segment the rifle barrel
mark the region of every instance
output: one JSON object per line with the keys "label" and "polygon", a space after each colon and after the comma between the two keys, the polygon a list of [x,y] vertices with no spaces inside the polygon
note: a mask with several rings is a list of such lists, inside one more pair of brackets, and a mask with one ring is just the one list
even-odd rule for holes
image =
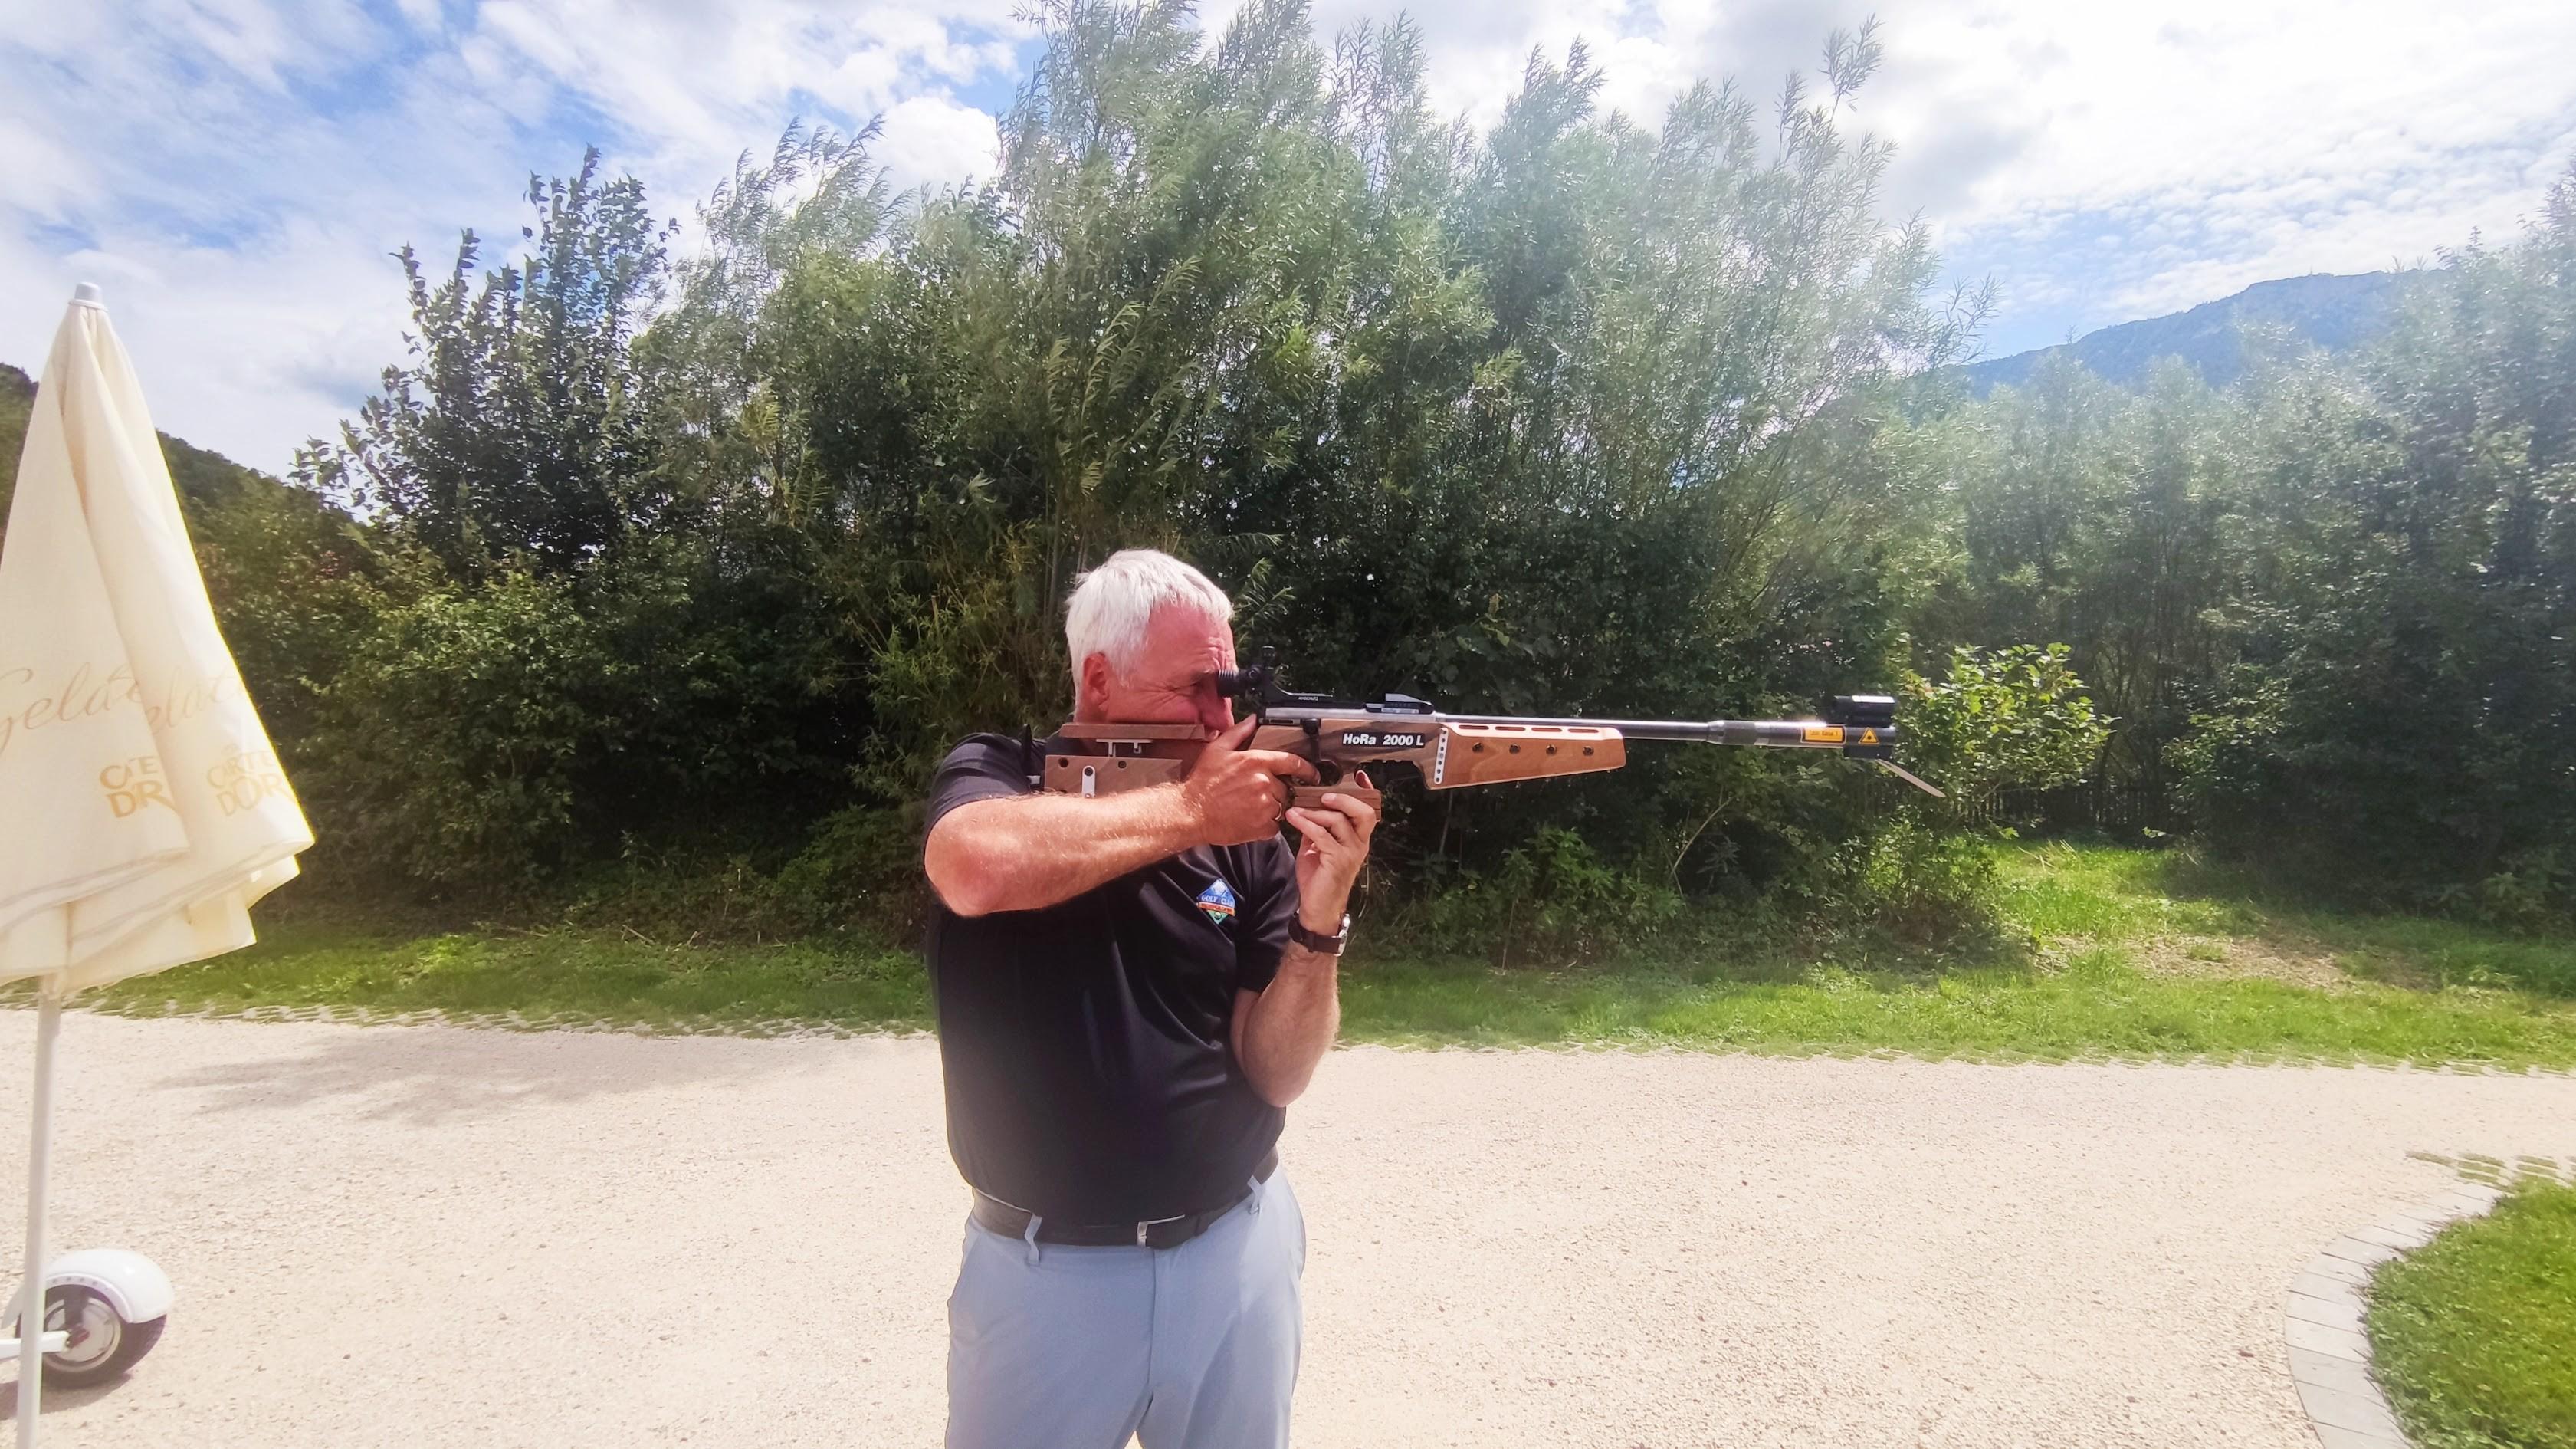
{"label": "rifle barrel", "polygon": [[[1609,728],[1629,739],[1702,742],[1784,748],[1843,749],[1852,732],[1817,720],[1711,720],[1706,722],[1464,715],[1443,713],[1437,718],[1468,725],[1514,725],[1566,728]],[[1894,730],[1882,731],[1892,739]]]}

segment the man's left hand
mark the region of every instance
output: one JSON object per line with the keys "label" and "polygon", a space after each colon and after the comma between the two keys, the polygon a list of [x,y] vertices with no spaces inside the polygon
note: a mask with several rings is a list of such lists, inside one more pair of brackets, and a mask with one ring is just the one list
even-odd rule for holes
{"label": "man's left hand", "polygon": [[[1290,808],[1283,818],[1304,836],[1294,864],[1300,895],[1300,918],[1307,929],[1326,935],[1338,931],[1353,886],[1366,860],[1379,815],[1378,807],[1348,794],[1326,793],[1317,808]],[[1370,788],[1363,772],[1355,780],[1360,789]]]}

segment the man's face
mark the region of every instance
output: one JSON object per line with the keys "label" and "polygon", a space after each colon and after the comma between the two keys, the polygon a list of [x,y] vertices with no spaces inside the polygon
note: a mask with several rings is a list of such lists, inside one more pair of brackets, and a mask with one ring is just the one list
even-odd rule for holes
{"label": "man's face", "polygon": [[1196,610],[1158,609],[1149,619],[1144,645],[1132,667],[1123,673],[1110,669],[1104,656],[1094,655],[1083,664],[1084,716],[1123,723],[1194,723],[1215,732],[1233,723],[1232,700],[1217,693],[1213,672],[1235,668],[1236,658],[1230,626]]}

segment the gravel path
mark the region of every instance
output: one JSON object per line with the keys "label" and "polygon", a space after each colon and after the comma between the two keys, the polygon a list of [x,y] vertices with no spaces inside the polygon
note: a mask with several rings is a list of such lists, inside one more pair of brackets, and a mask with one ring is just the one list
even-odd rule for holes
{"label": "gravel path", "polygon": [[[1311,1223],[1306,1364],[1297,1409],[1301,1445],[2305,1445],[2281,1334],[2282,1290],[2319,1244],[2449,1180],[2407,1152],[2576,1153],[2576,1080],[2374,1070],[1988,1066],[1688,1054],[1339,1052],[1293,1118],[1284,1154]],[[55,1446],[934,1445],[943,1416],[944,1303],[959,1241],[964,1195],[943,1150],[934,1046],[926,1040],[733,1040],[68,1017],[53,1204],[59,1246],[132,1245],[163,1263],[181,1293],[170,1334],[126,1383],[47,1400]],[[0,1183],[22,1182],[30,1012],[0,1012]]]}

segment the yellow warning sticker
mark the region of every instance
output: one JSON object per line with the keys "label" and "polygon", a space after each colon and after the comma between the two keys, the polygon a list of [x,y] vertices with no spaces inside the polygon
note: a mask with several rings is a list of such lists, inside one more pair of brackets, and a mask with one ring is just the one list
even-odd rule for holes
{"label": "yellow warning sticker", "polygon": [[1874,729],[1864,729],[1860,741],[1863,745],[1873,745],[1878,743],[1878,738]]}
{"label": "yellow warning sticker", "polygon": [[1803,731],[1805,741],[1813,743],[1841,743],[1844,739],[1844,731],[1841,727],[1829,726],[1810,726]]}

